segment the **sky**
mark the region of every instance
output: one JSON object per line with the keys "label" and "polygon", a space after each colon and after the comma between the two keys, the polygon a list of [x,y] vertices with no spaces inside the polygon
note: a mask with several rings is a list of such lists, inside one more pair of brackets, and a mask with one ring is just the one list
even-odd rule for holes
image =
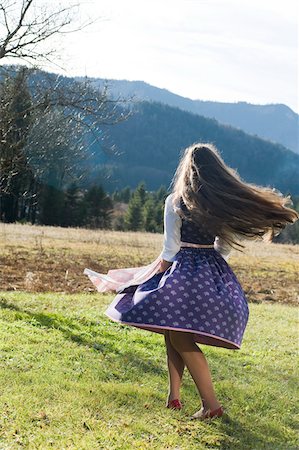
{"label": "sky", "polygon": [[[75,19],[78,24],[91,20],[96,20],[89,27],[65,36],[59,44],[60,61],[49,69],[68,75],[83,75],[111,79],[141,80],[161,88],[165,88],[177,94],[194,99],[230,102],[245,101],[257,104],[283,103],[291,107],[294,111],[299,112],[298,101],[298,0],[111,0],[78,0],[79,7],[76,11]],[[66,4],[67,0],[63,0],[60,4]],[[52,5],[59,0],[52,0]]]}

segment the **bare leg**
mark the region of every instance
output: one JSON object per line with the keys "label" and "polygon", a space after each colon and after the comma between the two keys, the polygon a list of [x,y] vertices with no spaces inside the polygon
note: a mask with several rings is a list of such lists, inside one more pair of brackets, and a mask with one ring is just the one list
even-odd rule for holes
{"label": "bare leg", "polygon": [[176,350],[182,357],[196,385],[203,403],[204,409],[210,409],[211,411],[220,407],[221,403],[217,400],[213,386],[209,367],[206,359],[203,353],[197,345],[194,340],[192,333],[176,331],[171,330],[169,335],[171,343]]}
{"label": "bare leg", "polygon": [[169,330],[165,330],[164,336],[165,340],[167,355],[167,361],[169,376],[169,386],[168,401],[175,399],[180,399],[180,390],[181,382],[185,366],[185,364],[182,358],[172,345],[170,339],[169,334]]}

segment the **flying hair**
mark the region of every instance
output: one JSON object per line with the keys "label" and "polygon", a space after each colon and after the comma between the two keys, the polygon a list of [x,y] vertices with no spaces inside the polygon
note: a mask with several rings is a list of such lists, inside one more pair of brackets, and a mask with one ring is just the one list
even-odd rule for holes
{"label": "flying hair", "polygon": [[294,223],[299,217],[298,213],[290,207],[292,203],[290,196],[285,196],[278,191],[269,187],[263,187],[244,182],[235,170],[226,165],[215,146],[209,143],[197,143],[187,148],[181,158],[172,182],[173,204],[177,204],[177,200],[183,200],[188,211],[188,218],[181,208],[176,209],[180,215],[207,229],[210,233],[221,238],[234,248],[240,250],[244,247],[237,238],[262,239],[269,242],[283,230],[288,223]]}

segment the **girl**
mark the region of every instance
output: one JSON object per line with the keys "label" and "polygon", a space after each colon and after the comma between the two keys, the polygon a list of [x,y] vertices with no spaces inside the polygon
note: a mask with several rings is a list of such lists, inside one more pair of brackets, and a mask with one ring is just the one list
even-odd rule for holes
{"label": "girl", "polygon": [[243,238],[265,238],[271,241],[286,225],[298,220],[298,213],[285,206],[290,199],[271,190],[243,182],[234,170],[225,165],[216,148],[209,144],[196,144],[186,149],[177,169],[172,185],[174,191],[166,198],[164,213],[164,243],[162,252],[152,264],[139,268],[110,270],[106,276],[86,269],[85,272],[100,291],[116,290],[118,294],[105,313],[113,320],[143,329],[164,334],[169,375],[169,392],[166,404],[168,408],[181,409],[180,388],[185,365],[187,367],[197,387],[202,404],[202,408],[191,417],[200,420],[222,416],[224,409],[216,397],[207,360],[197,343],[232,349],[240,349],[249,314],[248,303],[238,280],[226,260],[232,247],[238,250],[244,247],[239,241]]}

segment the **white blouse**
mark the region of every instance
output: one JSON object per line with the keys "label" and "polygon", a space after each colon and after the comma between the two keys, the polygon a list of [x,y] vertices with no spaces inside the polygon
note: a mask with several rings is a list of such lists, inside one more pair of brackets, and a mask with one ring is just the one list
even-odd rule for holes
{"label": "white blouse", "polygon": [[[173,194],[169,194],[165,201],[164,216],[164,234],[163,249],[160,257],[166,261],[173,262],[175,256],[180,249],[181,245],[181,241],[180,237],[181,231],[182,220],[178,213],[175,210],[172,203]],[[224,241],[220,237],[216,236],[214,243],[214,247],[222,256],[226,261],[229,257],[231,250],[231,246]]]}

